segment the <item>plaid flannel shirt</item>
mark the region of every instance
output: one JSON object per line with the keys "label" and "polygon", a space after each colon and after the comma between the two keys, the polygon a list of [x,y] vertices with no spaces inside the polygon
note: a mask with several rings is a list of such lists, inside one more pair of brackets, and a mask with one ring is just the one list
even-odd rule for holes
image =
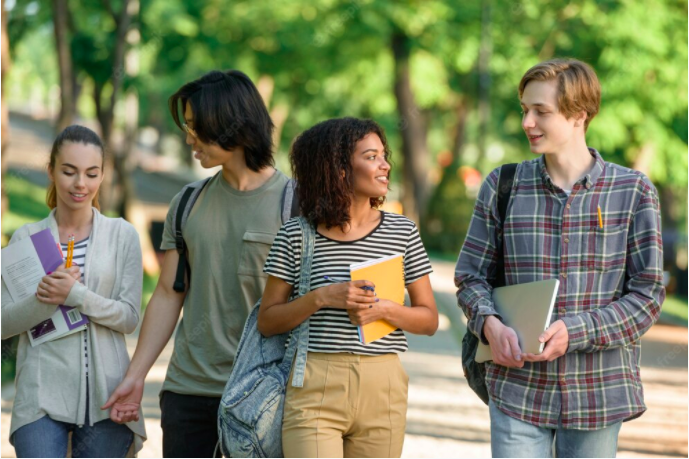
{"label": "plaid flannel shirt", "polygon": [[[662,279],[662,247],[659,203],[656,189],[642,173],[604,161],[597,151],[590,149],[596,161],[594,168],[574,186],[569,196],[554,184],[546,170],[543,156],[520,164],[517,169],[504,225],[499,221],[496,194],[499,169],[494,170],[483,183],[475,205],[470,227],[456,266],[455,279],[458,301],[468,318],[468,329],[487,344],[481,332],[486,315],[499,316],[491,299],[491,282],[495,275],[496,248],[502,238],[506,285],[518,284],[556,278],[561,280],[551,321],[564,320],[569,334],[569,346],[566,354],[551,362],[525,362],[523,368],[509,368],[488,362],[486,382],[490,396],[498,408],[510,416],[540,427],[594,430],[637,417],[645,411],[640,373],[640,337],[657,321],[665,294]],[[599,226],[597,207],[602,210],[603,228]]]}

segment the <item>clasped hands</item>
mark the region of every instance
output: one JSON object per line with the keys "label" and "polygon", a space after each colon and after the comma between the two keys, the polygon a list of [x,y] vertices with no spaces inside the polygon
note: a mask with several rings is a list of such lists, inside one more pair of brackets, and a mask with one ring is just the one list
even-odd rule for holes
{"label": "clasped hands", "polygon": [[46,304],[57,305],[64,304],[70,292],[73,285],[81,279],[80,268],[75,265],[66,269],[64,262],[54,271],[43,277],[37,288],[36,295],[38,300]]}
{"label": "clasped hands", "polygon": [[374,290],[376,288],[372,282],[364,280],[356,280],[358,281],[344,282],[335,284],[320,288],[314,291],[317,296],[317,303],[323,305],[323,307],[328,307],[346,310],[351,323],[358,326],[365,325],[380,319],[385,319],[390,306],[394,305],[392,301],[377,298]]}
{"label": "clasped hands", "polygon": [[494,316],[487,316],[484,323],[483,331],[490,345],[494,363],[507,367],[522,368],[525,362],[533,362],[552,361],[565,354],[568,348],[569,340],[567,328],[563,320],[557,320],[545,331],[539,337],[539,341],[546,344],[542,353],[538,355],[529,353],[522,353],[516,333],[513,329],[505,325]]}

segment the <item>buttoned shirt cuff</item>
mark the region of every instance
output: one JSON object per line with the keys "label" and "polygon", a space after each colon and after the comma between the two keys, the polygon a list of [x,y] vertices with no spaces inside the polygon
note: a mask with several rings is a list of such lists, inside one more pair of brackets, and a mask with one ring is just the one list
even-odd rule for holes
{"label": "buttoned shirt cuff", "polygon": [[485,305],[479,305],[477,313],[475,320],[474,330],[475,334],[484,345],[489,345],[489,343],[485,336],[483,329],[485,322],[486,316],[496,316],[502,322],[502,318],[499,314],[493,307]]}
{"label": "buttoned shirt cuff", "polygon": [[589,345],[589,340],[587,326],[586,322],[581,315],[575,315],[573,316],[565,317],[561,319],[564,323],[567,329],[569,341],[567,352],[585,351]]}

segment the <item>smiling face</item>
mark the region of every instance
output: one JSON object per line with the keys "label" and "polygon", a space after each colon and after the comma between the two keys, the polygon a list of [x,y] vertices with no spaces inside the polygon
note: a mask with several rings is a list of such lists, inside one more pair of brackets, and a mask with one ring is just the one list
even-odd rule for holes
{"label": "smiling face", "polygon": [[185,122],[188,127],[185,142],[192,147],[194,158],[198,160],[203,168],[210,168],[223,165],[232,157],[232,152],[225,150],[216,144],[205,143],[198,138],[194,130],[194,115],[190,104],[188,102],[185,106],[184,118]]}
{"label": "smiling face", "polygon": [[355,149],[351,157],[351,163],[353,174],[353,187],[354,195],[369,198],[373,198],[385,196],[388,191],[390,165],[387,160],[384,146],[379,136],[374,133],[370,133],[357,142]]}
{"label": "smiling face", "polygon": [[540,154],[556,154],[567,150],[585,135],[584,122],[586,116],[584,112],[569,119],[559,111],[558,102],[558,84],[556,80],[549,80],[545,81],[530,81],[524,89],[521,100],[521,105],[523,112],[522,126],[530,143],[530,148],[533,153]]}
{"label": "smiling face", "polygon": [[55,158],[55,165],[49,168],[48,172],[50,180],[55,183],[55,188],[58,207],[65,206],[72,211],[91,207],[93,201],[97,194],[103,179],[102,169],[103,165],[103,155],[100,147],[91,144],[64,142]]}

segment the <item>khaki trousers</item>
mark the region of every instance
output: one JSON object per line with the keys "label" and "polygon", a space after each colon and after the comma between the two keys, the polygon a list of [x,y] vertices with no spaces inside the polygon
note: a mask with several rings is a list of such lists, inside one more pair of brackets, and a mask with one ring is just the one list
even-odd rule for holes
{"label": "khaki trousers", "polygon": [[282,435],[284,457],[401,457],[406,423],[408,377],[396,353],[379,356],[369,356],[341,353],[333,354],[308,352],[303,388],[291,387],[291,377],[287,389],[284,410]]}

